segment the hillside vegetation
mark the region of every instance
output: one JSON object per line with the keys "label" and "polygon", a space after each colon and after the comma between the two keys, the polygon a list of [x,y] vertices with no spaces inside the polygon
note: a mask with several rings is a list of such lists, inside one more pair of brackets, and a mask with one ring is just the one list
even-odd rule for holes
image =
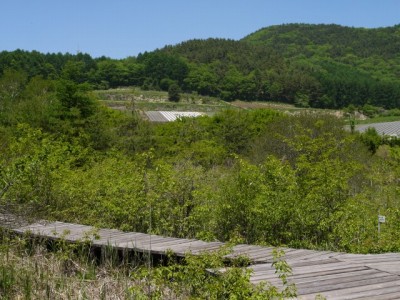
{"label": "hillside vegetation", "polygon": [[[256,100],[276,105],[275,100],[285,101],[284,110],[292,105],[335,108],[349,106],[346,111],[351,114],[357,107],[372,114],[381,107],[394,109],[399,107],[398,54],[392,52],[390,43],[398,43],[398,27],[377,29],[359,29],[328,25],[299,25],[272,26],[240,41],[222,40],[195,40],[121,60],[103,57],[95,59],[86,54],[44,54],[19,50],[0,54],[0,209],[31,219],[47,219],[177,237],[230,242],[366,253],[400,251],[400,139],[381,137],[373,130],[360,134],[344,130],[343,120],[321,110],[288,114],[268,109],[225,109],[217,99],[203,96],[218,96],[228,100],[242,99],[234,104],[243,107],[243,101]],[[11,239],[0,230],[0,298],[57,297],[108,297],[110,288],[115,288],[120,296],[156,299],[175,298],[271,298],[283,296],[272,288],[266,291],[249,284],[249,274],[239,267],[221,277],[208,276],[205,269],[223,267],[222,257],[188,258],[184,266],[173,263],[156,270],[141,267],[143,263],[131,266],[127,270],[105,269],[74,255],[76,249],[62,248],[49,254],[42,247],[31,249],[27,240]],[[134,108],[128,113],[110,109],[103,105],[104,101],[129,101],[128,97],[162,98],[165,103],[166,92],[172,86],[182,90],[181,102],[169,102],[177,106],[199,98],[209,102],[195,105],[218,106],[218,112],[211,116],[183,118],[171,123],[153,124],[142,119]],[[370,46],[363,52],[357,37],[367,35]],[[91,286],[85,282],[101,276],[105,279]],[[378,214],[387,217],[378,232]],[[344,41],[332,45],[336,36]],[[130,86],[129,91],[122,89],[108,89]]]}
{"label": "hillside vegetation", "polygon": [[[78,84],[66,79],[52,80],[35,77],[30,79],[23,73],[8,70],[0,79],[1,92],[0,131],[0,202],[37,217],[132,231],[151,232],[162,235],[203,239],[330,249],[361,252],[395,251],[400,248],[398,224],[400,208],[397,185],[399,174],[399,144],[397,139],[384,140],[371,131],[361,136],[344,131],[342,121],[333,116],[313,113],[287,115],[271,110],[224,110],[211,117],[207,116],[164,124],[152,124],[144,121],[134,112],[129,114],[113,111],[101,105],[86,83]],[[376,227],[378,213],[387,215],[388,220],[378,237]]]}
{"label": "hillside vegetation", "polygon": [[366,110],[370,106],[388,109],[398,108],[400,104],[400,55],[398,51],[400,43],[400,26],[372,29],[344,27],[337,25],[286,24],[262,29],[238,41],[222,39],[191,40],[172,46],[120,60],[114,60],[106,57],[94,58],[87,54],[44,54],[19,50],[0,53],[0,72],[10,68],[25,71],[29,77],[39,75],[50,79],[63,78],[79,83],[88,82],[94,88],[103,89],[127,86],[139,86],[143,89],[162,90],[166,91],[172,86],[178,85],[182,91],[193,92],[207,96],[216,96],[229,101],[240,99],[246,101],[277,101],[289,103],[302,107],[329,108],[341,108],[351,106]]}
{"label": "hillside vegetation", "polygon": [[[300,55],[285,58],[269,45],[263,45],[275,31],[294,32],[288,36],[326,36],[326,30],[357,32],[362,30],[330,25],[285,25],[259,31],[256,46],[252,35],[240,42],[223,40],[189,41],[176,46],[119,61],[104,58],[94,59],[84,54],[73,55],[29,53],[22,51],[0,53],[2,69],[9,64],[0,78],[0,202],[40,217],[126,230],[146,232],[179,237],[330,249],[358,252],[394,251],[400,248],[398,222],[400,208],[397,185],[399,174],[399,140],[380,137],[372,131],[359,135],[344,131],[342,121],[322,111],[289,115],[267,109],[246,111],[223,109],[211,117],[207,116],[164,124],[152,124],[142,120],[134,109],[129,114],[110,110],[100,104],[99,98],[135,96],[137,90],[143,99],[147,95],[166,97],[163,91],[145,91],[150,87],[168,85],[171,80],[185,86],[193,79],[203,78],[205,84],[216,84],[215,94],[228,95],[228,90],[219,89],[221,82],[212,80],[219,73],[224,81],[231,80],[231,92],[244,91],[236,80],[242,76],[262,76],[272,74],[290,78],[294,73],[285,73],[281,67],[289,68],[302,78],[311,75],[296,68],[294,62]],[[104,91],[92,92],[93,85],[119,85],[129,77],[142,89]],[[388,220],[378,237],[376,228],[378,214],[385,214]],[[319,60],[312,57],[307,62],[316,67]],[[341,65],[330,56],[328,64]],[[377,31],[396,32],[396,27]],[[365,77],[349,76],[352,81]],[[293,85],[293,91],[300,92],[299,87]],[[271,86],[277,86],[278,81],[271,81]],[[263,65],[265,70],[253,69]],[[372,72],[367,78],[375,80]],[[343,90],[345,85],[339,84],[338,89]],[[341,71],[352,69],[346,65]]]}

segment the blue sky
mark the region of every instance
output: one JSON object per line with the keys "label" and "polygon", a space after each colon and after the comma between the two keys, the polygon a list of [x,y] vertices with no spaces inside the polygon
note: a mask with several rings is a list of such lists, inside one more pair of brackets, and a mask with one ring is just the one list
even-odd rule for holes
{"label": "blue sky", "polygon": [[222,0],[65,0],[1,0],[0,9],[0,51],[5,50],[11,51],[16,49],[35,50],[45,53],[50,52],[75,53],[79,51],[98,57],[103,55],[113,58],[123,58],[136,55],[141,52],[154,50],[163,46],[176,44],[190,39],[215,37],[220,38],[239,39],[263,27],[294,22],[319,24],[323,23],[328,24],[333,23],[348,26],[370,28],[392,26],[400,23],[400,0]]}

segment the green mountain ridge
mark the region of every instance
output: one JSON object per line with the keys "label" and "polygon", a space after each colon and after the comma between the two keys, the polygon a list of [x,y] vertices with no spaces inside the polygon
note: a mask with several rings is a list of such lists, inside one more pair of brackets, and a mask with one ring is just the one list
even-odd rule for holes
{"label": "green mountain ridge", "polygon": [[[218,74],[224,74],[218,78],[221,83],[233,72],[238,71],[243,77],[236,76],[236,86],[239,90],[243,84],[246,91],[253,89],[253,95],[245,95],[245,93],[221,93],[229,100],[236,96],[245,100],[274,100],[293,103],[303,106],[338,108],[350,105],[361,106],[368,104],[390,108],[399,107],[400,87],[400,26],[371,29],[347,27],[338,25],[288,24],[267,27],[259,30],[238,41],[218,39],[198,40],[190,40],[174,46],[168,46],[160,50],[172,54],[182,56],[192,63],[210,66]],[[221,90],[230,90],[223,86]]]}
{"label": "green mountain ridge", "polygon": [[239,40],[219,39],[194,39],[120,60],[103,57],[94,59],[87,54],[42,54],[35,51],[29,52],[18,50],[12,52],[0,51],[0,73],[9,68],[25,71],[30,78],[37,75],[47,78],[63,78],[80,83],[87,82],[97,89],[104,89],[125,86],[139,86],[145,89],[163,90],[167,91],[171,85],[178,84],[181,90],[189,93],[194,92],[206,96],[216,96],[228,101],[239,99],[246,101],[275,101],[289,103],[302,107],[331,108],[342,108],[350,105],[361,107],[367,105],[391,109],[400,107],[400,25],[372,29],[348,27],[332,24],[285,24],[263,28]]}
{"label": "green mountain ridge", "polygon": [[322,24],[318,25],[308,24],[288,24],[286,25],[272,26],[261,29],[243,38],[242,40],[253,43],[261,43],[265,45],[271,45],[286,50],[282,47],[294,44],[298,46],[323,45],[328,45],[338,52],[332,51],[332,56],[341,56],[346,52],[351,52],[356,55],[367,57],[373,55],[383,56],[387,58],[399,57],[400,41],[400,25],[396,25],[392,27],[372,28],[374,29],[348,27],[332,24],[326,25]]}

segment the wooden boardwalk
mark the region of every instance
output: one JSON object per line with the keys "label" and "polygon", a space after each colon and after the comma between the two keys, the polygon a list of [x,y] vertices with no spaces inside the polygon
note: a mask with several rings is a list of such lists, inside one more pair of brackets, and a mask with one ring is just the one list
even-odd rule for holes
{"label": "wooden boardwalk", "polygon": [[[286,252],[285,259],[292,268],[293,274],[288,280],[297,286],[298,299],[314,299],[319,293],[328,299],[400,299],[400,253],[392,253],[373,255],[350,254],[327,251],[319,251],[299,249],[280,248]],[[193,239],[182,239],[130,232],[124,232],[113,229],[96,229],[89,226],[59,222],[45,223],[41,222],[25,226],[13,228],[13,231],[22,234],[28,233],[47,239],[64,239],[69,242],[90,241],[93,247],[103,247],[110,246],[120,250],[124,250],[161,255],[165,254],[169,251],[173,251],[176,255],[182,257],[189,252],[196,254],[206,251],[214,251],[225,245],[220,242],[206,242]],[[281,284],[271,264],[273,259],[273,253],[274,248],[251,245],[238,245],[233,247],[233,251],[227,258],[242,255],[248,256],[251,261],[249,268],[253,270],[251,281],[255,283],[266,281],[278,286]]]}

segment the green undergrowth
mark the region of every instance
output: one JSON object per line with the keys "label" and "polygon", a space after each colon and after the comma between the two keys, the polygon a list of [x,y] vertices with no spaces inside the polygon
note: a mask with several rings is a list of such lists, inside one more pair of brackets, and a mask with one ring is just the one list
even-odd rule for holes
{"label": "green undergrowth", "polygon": [[195,255],[187,254],[182,264],[177,264],[173,258],[167,257],[166,265],[153,269],[142,267],[134,276],[139,283],[131,288],[132,293],[139,299],[146,299],[150,296],[151,299],[282,299],[296,296],[296,289],[294,285],[289,283],[287,278],[291,273],[291,269],[283,259],[283,252],[278,250],[274,251],[274,260],[273,265],[281,282],[279,288],[266,282],[255,284],[250,283],[250,277],[252,273],[251,269],[246,268],[249,261],[246,257],[239,257],[230,261],[230,266],[225,268],[224,257],[228,249],[222,249],[216,253],[206,253],[199,255]]}
{"label": "green undergrowth", "polygon": [[50,246],[47,242],[21,237],[12,237],[7,233],[3,232],[0,247],[0,299],[7,299],[126,299],[131,299],[129,289],[133,283],[128,274],[134,271],[134,266],[118,264],[111,257],[100,264],[91,256],[86,244],[70,244],[62,240]]}

